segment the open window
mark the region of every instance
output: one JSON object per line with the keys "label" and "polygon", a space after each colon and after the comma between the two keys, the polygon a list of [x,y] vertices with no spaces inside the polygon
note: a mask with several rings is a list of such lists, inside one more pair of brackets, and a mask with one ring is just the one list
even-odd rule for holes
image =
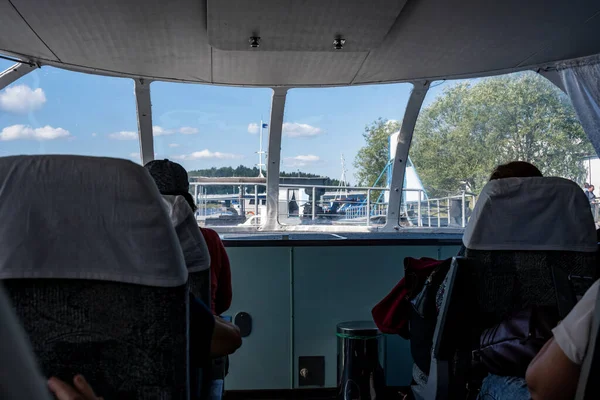
{"label": "open window", "polygon": [[398,129],[412,88],[412,84],[388,84],[350,87],[293,89],[288,91],[284,117],[281,158],[281,174],[279,196],[279,221],[282,225],[299,226],[303,230],[355,230],[368,231],[384,225],[386,220],[390,172],[390,138]]}
{"label": "open window", "polygon": [[406,178],[423,188],[421,197],[405,197],[402,204],[400,224],[407,227],[457,228],[462,229],[468,221],[478,195],[497,165],[513,161],[527,161],[537,166],[545,176],[560,176],[574,181],[582,186],[592,180],[589,157],[594,151],[577,118],[568,97],[545,78],[530,71],[488,78],[434,82],[429,90],[417,121],[409,154],[410,160]]}
{"label": "open window", "polygon": [[[73,72],[51,67],[45,66],[31,72],[0,91],[0,156],[28,154],[67,154],[116,157],[129,159],[139,162],[139,144],[137,130],[136,109],[132,80]],[[0,59],[0,70],[5,70],[15,63]]]}

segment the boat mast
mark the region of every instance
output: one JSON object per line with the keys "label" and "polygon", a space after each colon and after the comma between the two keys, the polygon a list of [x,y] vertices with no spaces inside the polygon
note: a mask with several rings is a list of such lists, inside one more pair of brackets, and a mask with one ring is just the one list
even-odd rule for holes
{"label": "boat mast", "polygon": [[263,150],[263,128],[264,126],[263,121],[261,116],[260,126],[259,141],[259,149],[258,153],[259,157],[259,162],[258,166],[259,172],[259,176],[260,178],[264,178],[263,171],[263,166],[265,166],[263,162],[263,154],[266,154]]}
{"label": "boat mast", "polygon": [[343,153],[341,155],[341,162],[342,172],[339,184],[338,185],[339,189],[337,191],[336,195],[335,200],[341,199],[342,195],[348,196],[348,193],[346,179],[346,173],[347,171],[345,165],[345,159]]}

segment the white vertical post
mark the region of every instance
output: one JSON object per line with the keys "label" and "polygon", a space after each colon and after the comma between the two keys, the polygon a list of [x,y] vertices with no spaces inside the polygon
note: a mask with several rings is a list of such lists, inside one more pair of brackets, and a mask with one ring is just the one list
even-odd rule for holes
{"label": "white vertical post", "polygon": [[258,185],[256,185],[254,186],[255,200],[255,215],[259,216],[259,206],[258,189]]}
{"label": "white vertical post", "polygon": [[440,206],[440,201],[441,200],[437,199],[437,212],[438,228],[441,227],[441,223]]}
{"label": "white vertical post", "polygon": [[371,207],[371,201],[370,196],[371,190],[369,189],[367,189],[367,211],[366,209],[367,220],[366,225],[369,226],[370,226],[370,217],[371,211],[370,213]]}
{"label": "white vertical post", "polygon": [[279,186],[280,161],[282,129],[287,91],[287,88],[274,88],[273,92],[271,108],[271,114],[269,126],[269,134],[267,172],[267,208],[266,223],[263,225],[262,230],[275,230],[278,226]]}
{"label": "white vertical post", "polygon": [[422,225],[422,206],[421,208],[422,196],[420,189],[418,192],[418,221],[417,226],[421,227]]}
{"label": "white vertical post", "polygon": [[427,199],[427,203],[428,217],[428,227],[431,227],[431,216],[430,201],[431,200]]}
{"label": "white vertical post", "polygon": [[390,186],[390,192],[386,223],[382,230],[390,232],[400,228],[399,223],[399,217],[405,173],[405,169],[408,159],[409,150],[418,115],[424,99],[430,84],[428,81],[418,81],[413,83],[413,89],[410,96],[402,122],[400,133],[395,144],[396,150],[392,166],[392,174]]}
{"label": "white vertical post", "polygon": [[142,164],[144,165],[150,161],[154,160],[153,130],[152,125],[152,116],[150,90],[150,81],[143,79],[135,79],[135,92],[137,109],[138,129],[140,147]]}
{"label": "white vertical post", "polygon": [[451,203],[451,199],[449,196],[447,199],[447,213],[448,227],[450,227],[451,221],[450,211]]}
{"label": "white vertical post", "polygon": [[312,191],[312,220],[315,220],[316,218],[316,188],[317,187],[313,186]]}
{"label": "white vertical post", "polygon": [[466,225],[466,203],[465,205],[466,200],[465,191],[462,191],[462,227],[464,228]]}

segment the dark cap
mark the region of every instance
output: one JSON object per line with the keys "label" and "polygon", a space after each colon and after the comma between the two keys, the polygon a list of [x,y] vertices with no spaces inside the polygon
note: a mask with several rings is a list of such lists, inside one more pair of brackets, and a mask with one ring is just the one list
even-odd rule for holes
{"label": "dark cap", "polygon": [[185,169],[179,164],[166,159],[162,160],[154,160],[147,163],[145,167],[153,178],[161,194],[168,195],[182,195],[189,192],[189,184],[188,175]]}

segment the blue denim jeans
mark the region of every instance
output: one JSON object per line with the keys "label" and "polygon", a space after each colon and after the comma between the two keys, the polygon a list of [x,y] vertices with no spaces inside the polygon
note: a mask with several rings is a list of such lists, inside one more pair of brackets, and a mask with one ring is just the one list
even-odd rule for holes
{"label": "blue denim jeans", "polygon": [[525,379],[517,377],[501,376],[490,374],[483,380],[481,389],[477,400],[528,400],[531,398],[527,386]]}
{"label": "blue denim jeans", "polygon": [[210,396],[209,400],[220,400],[222,399],[224,384],[224,380],[222,379],[216,379],[211,382],[210,395]]}

